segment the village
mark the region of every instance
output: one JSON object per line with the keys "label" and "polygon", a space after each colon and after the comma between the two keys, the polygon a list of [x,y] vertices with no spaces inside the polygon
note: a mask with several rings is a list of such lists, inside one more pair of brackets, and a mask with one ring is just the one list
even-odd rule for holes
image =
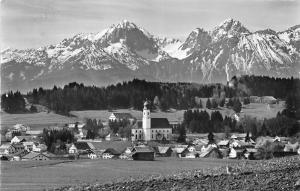
{"label": "village", "polygon": [[183,159],[206,158],[231,159],[246,159],[251,160],[260,159],[264,159],[258,152],[266,142],[270,143],[272,148],[276,148],[272,155],[278,157],[300,154],[299,142],[291,142],[290,138],[286,137],[260,137],[255,140],[252,139],[251,134],[247,133],[231,133],[230,136],[224,137],[224,133],[194,134],[187,134],[184,143],[177,143],[178,135],[173,131],[181,122],[171,122],[166,118],[155,118],[151,117],[151,112],[149,108],[149,102],[145,101],[141,120],[137,120],[129,113],[120,113],[112,112],[107,122],[119,122],[126,120],[132,123],[131,134],[130,138],[123,137],[116,133],[109,133],[103,138],[91,139],[87,139],[87,132],[84,127],[86,124],[79,122],[67,124],[64,128],[72,132],[76,132],[76,140],[72,142],[68,142],[63,149],[60,144],[56,144],[54,147],[55,153],[50,152],[42,138],[43,130],[31,130],[29,126],[21,124],[17,124],[10,128],[5,135],[7,142],[2,142],[0,149],[0,154],[1,160],[18,161],[64,160],[69,160],[92,159],[90,160],[103,159],[138,160],[154,160],[158,157],[175,157]]}

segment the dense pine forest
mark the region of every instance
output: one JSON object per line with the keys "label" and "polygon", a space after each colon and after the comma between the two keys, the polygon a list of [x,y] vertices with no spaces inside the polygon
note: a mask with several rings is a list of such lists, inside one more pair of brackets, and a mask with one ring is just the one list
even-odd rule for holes
{"label": "dense pine forest", "polygon": [[75,82],[71,83],[62,87],[55,86],[51,89],[44,89],[41,87],[28,92],[27,95],[21,95],[20,92],[12,92],[6,93],[1,96],[1,106],[3,110],[11,113],[22,112],[24,109],[24,102],[23,97],[26,97],[30,103],[43,105],[58,113],[66,114],[72,110],[95,110],[104,109],[127,108],[141,109],[143,101],[147,99],[153,103],[153,107],[159,108],[164,111],[170,108],[179,109],[202,108],[202,103],[196,100],[197,97],[210,97],[219,99],[218,104],[224,104],[224,97],[249,96],[253,95],[262,96],[275,96],[273,97],[287,100],[287,105],[294,114],[300,107],[300,80],[291,78],[287,79],[253,76],[243,76],[238,78],[234,77],[228,85],[218,84],[209,84],[203,85],[187,83],[174,83],[148,82],[144,80],[135,79],[131,81],[105,87],[86,86]]}

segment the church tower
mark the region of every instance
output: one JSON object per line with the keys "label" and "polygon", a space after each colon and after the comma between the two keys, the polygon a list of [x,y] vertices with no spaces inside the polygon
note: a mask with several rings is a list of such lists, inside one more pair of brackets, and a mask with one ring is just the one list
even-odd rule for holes
{"label": "church tower", "polygon": [[150,104],[147,100],[144,104],[143,113],[143,124],[144,140],[146,141],[150,141],[151,139],[151,123],[150,108]]}

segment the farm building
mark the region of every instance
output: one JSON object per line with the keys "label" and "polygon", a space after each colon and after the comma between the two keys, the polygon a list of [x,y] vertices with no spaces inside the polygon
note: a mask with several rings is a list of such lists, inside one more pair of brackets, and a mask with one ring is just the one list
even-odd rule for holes
{"label": "farm building", "polygon": [[207,149],[204,153],[203,151],[200,155],[200,157],[205,158],[223,158],[222,152],[217,148],[215,147],[209,147],[209,149]]}
{"label": "farm building", "polygon": [[199,157],[199,153],[195,151],[197,150],[195,148],[194,146],[190,146],[188,147],[182,152],[180,156],[183,158],[195,158]]}
{"label": "farm building", "polygon": [[30,151],[28,152],[32,151],[35,146],[36,146],[34,142],[30,141],[26,142],[23,142],[23,144],[25,148],[25,150]]}
{"label": "farm building", "polygon": [[246,149],[243,149],[231,148],[229,154],[229,158],[234,159],[238,159],[246,157],[244,155],[246,151]]}
{"label": "farm building", "polygon": [[116,113],[111,113],[110,118],[109,116],[109,121],[117,121],[130,120],[128,121],[133,122],[135,118],[129,113],[118,113],[114,112]]}
{"label": "farm building", "polygon": [[47,146],[45,144],[35,143],[33,147],[32,151],[37,152],[43,152],[47,150]]}
{"label": "farm building", "polygon": [[20,153],[25,151],[25,146],[21,143],[15,143],[11,145],[15,148],[15,152],[17,153]]}
{"label": "farm building", "polygon": [[181,157],[182,152],[189,146],[187,145],[179,145],[175,146],[173,149],[172,147],[173,153],[174,155],[178,157]]}
{"label": "farm building", "polygon": [[0,155],[10,155],[16,152],[15,147],[14,147],[10,144],[2,144],[0,147]]}
{"label": "farm building", "polygon": [[165,157],[169,157],[171,156],[173,151],[172,150],[170,147],[158,146],[156,147],[154,147],[155,152],[156,156]]}
{"label": "farm building", "polygon": [[244,154],[245,158],[252,160],[256,159],[255,158],[255,154],[257,153],[257,149],[253,148],[247,148]]}
{"label": "farm building", "polygon": [[112,148],[110,148],[106,149],[102,154],[102,158],[104,159],[108,159],[117,158],[121,155],[121,153]]}
{"label": "farm building", "polygon": [[69,155],[70,154],[74,154],[79,152],[78,151],[75,145],[73,144],[71,144],[68,150]]}
{"label": "farm building", "polygon": [[141,160],[150,161],[155,159],[155,154],[153,150],[149,147],[145,146],[137,146],[139,147],[134,147],[132,152],[132,156],[133,160]]}
{"label": "farm building", "polygon": [[43,153],[31,152],[30,153],[22,157],[22,160],[50,160],[50,158],[44,154]]}
{"label": "farm building", "polygon": [[11,139],[11,143],[16,143],[25,142],[32,141],[33,140],[32,136],[16,136]]}
{"label": "farm building", "polygon": [[217,144],[219,148],[228,148],[229,146],[230,141],[228,140],[222,140],[217,143]]}

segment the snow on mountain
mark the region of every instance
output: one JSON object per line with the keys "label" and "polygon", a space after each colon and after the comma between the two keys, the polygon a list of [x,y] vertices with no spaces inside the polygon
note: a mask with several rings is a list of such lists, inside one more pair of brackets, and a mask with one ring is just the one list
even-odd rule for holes
{"label": "snow on mountain", "polygon": [[107,84],[139,77],[150,80],[167,81],[184,81],[205,83],[210,82],[223,82],[235,75],[250,74],[280,77],[298,76],[300,69],[300,30],[298,25],[281,32],[277,32],[269,29],[251,32],[238,21],[231,19],[227,19],[211,31],[206,31],[199,28],[194,29],[184,41],[170,38],[161,38],[154,36],[144,29],[131,22],[125,20],[98,33],[80,34],[64,39],[60,43],[39,48],[22,50],[8,49],[1,53],[1,84],[4,89],[43,86],[66,83],[70,81],[80,81],[90,84]]}

